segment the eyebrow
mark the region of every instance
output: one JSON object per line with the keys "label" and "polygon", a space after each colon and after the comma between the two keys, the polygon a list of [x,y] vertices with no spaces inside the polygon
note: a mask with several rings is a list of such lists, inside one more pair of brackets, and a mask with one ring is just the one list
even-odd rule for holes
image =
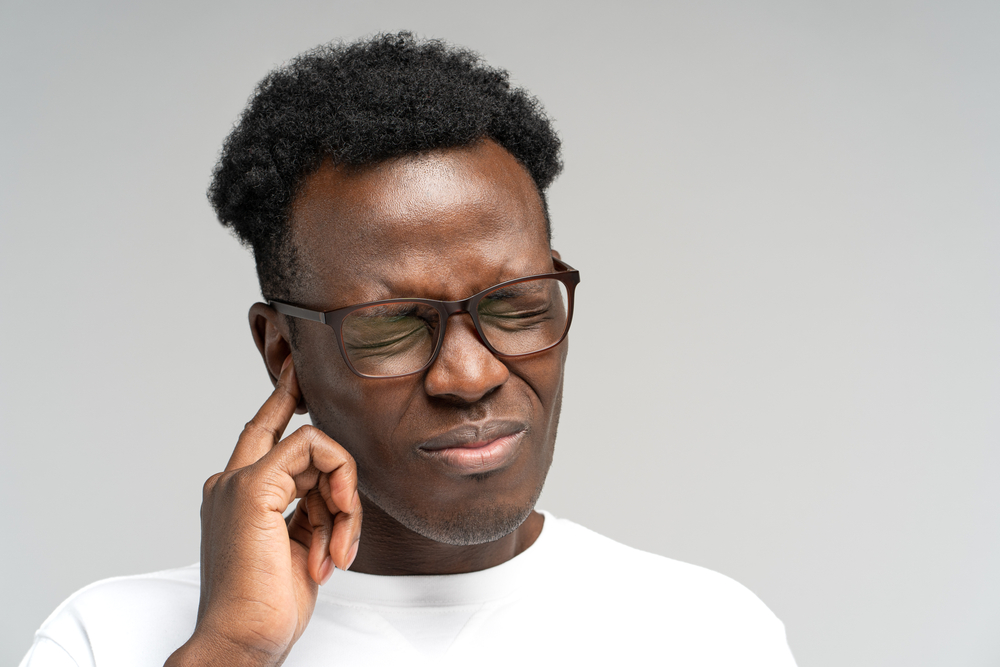
{"label": "eyebrow", "polygon": [[[360,299],[347,303],[341,303],[325,310],[337,309],[377,301],[393,299],[428,299],[446,301],[459,301],[498,284],[524,277],[545,273],[548,269],[527,269],[507,274],[507,267],[503,267],[499,278],[481,283],[475,283],[470,291],[454,299],[443,299],[438,297],[441,295],[428,295],[412,289],[403,289],[405,285],[395,285],[385,276],[370,276],[374,279],[370,289],[364,289],[361,293]],[[418,279],[427,274],[419,274]]]}

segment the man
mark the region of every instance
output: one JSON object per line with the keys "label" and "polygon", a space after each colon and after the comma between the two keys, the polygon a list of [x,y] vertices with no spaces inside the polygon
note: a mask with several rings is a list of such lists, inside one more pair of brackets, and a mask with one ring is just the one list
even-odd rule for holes
{"label": "man", "polygon": [[[275,391],[244,429],[226,468],[204,485],[201,566],[98,583],[74,595],[43,625],[25,665],[276,665],[428,663],[543,664],[603,661],[681,665],[793,665],[780,622],[749,591],[715,573],[630,549],[534,508],[552,459],[578,273],[551,248],[545,190],[561,169],[558,140],[538,103],[471,53],[402,34],[312,51],[265,78],[223,150],[209,194],[219,216],[253,250],[265,302],[250,307],[250,327]],[[313,425],[281,438],[293,412],[309,412]]]}

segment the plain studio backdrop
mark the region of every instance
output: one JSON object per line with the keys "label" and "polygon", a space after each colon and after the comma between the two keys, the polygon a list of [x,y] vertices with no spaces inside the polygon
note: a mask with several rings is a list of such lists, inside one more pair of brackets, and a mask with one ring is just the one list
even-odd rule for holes
{"label": "plain studio backdrop", "polygon": [[556,458],[541,506],[630,545],[721,571],[748,586],[785,622],[791,646],[802,667],[1000,665],[1000,3],[994,2],[479,2],[7,2],[0,7],[0,281],[0,415],[3,523],[0,664],[17,664],[38,625],[70,593],[93,580],[184,565],[198,560],[200,485],[225,464],[239,431],[271,390],[245,320],[259,294],[250,256],[216,221],[204,195],[219,148],[257,81],[272,67],[321,42],[403,29],[474,48],[542,99],[564,141],[565,172],[550,190],[556,249],[582,273]]}

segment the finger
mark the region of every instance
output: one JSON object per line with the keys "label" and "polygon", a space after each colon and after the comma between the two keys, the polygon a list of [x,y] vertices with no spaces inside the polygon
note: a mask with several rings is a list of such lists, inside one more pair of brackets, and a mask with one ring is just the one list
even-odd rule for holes
{"label": "finger", "polygon": [[333,527],[334,520],[325,503],[318,488],[313,488],[300,503],[304,502],[312,533],[310,543],[308,559],[308,569],[311,577],[318,584],[323,584],[328,580],[334,568],[334,563],[329,554],[329,548]]}
{"label": "finger", "polygon": [[[323,566],[319,554],[328,552],[339,569],[348,569],[356,553],[361,531],[362,509],[357,489],[358,481],[356,464],[348,452],[340,445],[314,426],[306,425],[297,430],[273,448],[252,466],[255,474],[265,475],[266,487],[276,492],[267,502],[271,503],[268,509],[283,510],[295,497],[308,496],[311,490],[318,485],[327,512],[332,518],[332,531],[325,550],[309,557],[319,559],[318,563],[310,562],[310,574],[316,574],[313,565]],[[305,509],[313,516],[313,500]],[[320,525],[317,519],[310,519],[310,524]],[[325,483],[321,482],[321,476],[328,479]],[[312,547],[314,543],[311,538],[308,544]]]}
{"label": "finger", "polygon": [[[317,486],[321,473],[327,473],[356,487],[356,468],[354,460],[346,450],[320,430],[310,425],[304,425],[271,449],[255,463],[241,471],[247,478],[256,495],[255,499],[264,510],[283,512],[295,498],[307,495],[308,491]],[[330,509],[331,513],[340,512],[335,503]],[[349,508],[351,504],[344,502],[345,507]]]}
{"label": "finger", "polygon": [[362,508],[358,491],[356,468],[343,466],[331,473],[327,484],[320,483],[320,489],[324,500],[333,517],[332,535],[329,544],[329,553],[338,567],[343,570],[349,569],[356,555],[361,532],[362,516]]}
{"label": "finger", "polygon": [[312,529],[306,508],[306,503],[300,502],[296,506],[288,522],[288,531],[291,542],[296,542],[308,552],[309,546],[311,543],[311,533]]}
{"label": "finger", "polygon": [[361,535],[362,509],[359,497],[355,492],[354,508],[349,512],[341,512],[333,517],[333,526],[329,549],[331,557],[340,569],[345,570],[349,569],[357,556]]}
{"label": "finger", "polygon": [[257,461],[278,443],[293,414],[300,397],[300,393],[291,356],[290,354],[283,364],[277,383],[273,392],[261,407],[251,421],[247,423],[239,439],[225,470],[229,471],[245,467]]}
{"label": "finger", "polygon": [[[312,535],[314,525],[324,527],[323,511],[313,510],[315,499],[298,505],[312,518],[307,519],[309,538],[298,540],[312,552],[315,543],[327,547],[313,555],[307,565],[310,577],[319,576],[327,552],[337,567],[347,570],[356,554],[360,531],[362,510],[357,490],[357,473],[355,461],[345,449],[314,426],[304,425],[271,449],[255,463],[238,472],[247,479],[247,488],[254,488],[254,502],[263,510],[269,512],[283,512],[296,497],[309,497],[312,490],[319,486],[323,508],[332,518],[332,527],[329,542],[324,535],[319,543],[314,542]],[[326,483],[320,483],[320,477],[328,479]]]}
{"label": "finger", "polygon": [[[300,604],[311,599],[314,605],[317,584],[313,581],[308,571],[309,550],[308,545],[310,527],[307,526],[309,520],[305,513],[305,503],[299,503],[293,515],[293,519],[289,527],[289,542],[292,570],[294,576],[296,595]],[[303,539],[295,539],[292,535],[297,532]],[[306,613],[311,613],[311,609]]]}
{"label": "finger", "polygon": [[[316,581],[316,563],[319,563],[318,581],[322,584],[329,579],[335,566],[345,570],[350,567],[357,553],[362,519],[362,508],[359,497],[355,491],[350,512],[341,512],[335,508],[336,514],[332,516],[330,508],[332,502],[329,483],[324,474],[324,480],[319,483],[317,487],[322,495],[322,504],[316,502],[316,487],[310,491],[305,500],[299,502],[288,524],[289,537],[308,551],[308,560],[305,566],[313,580]],[[326,532],[322,540],[315,539],[315,532],[317,527]],[[336,543],[332,536],[335,530],[337,536]],[[344,536],[350,536],[349,540],[343,540]],[[320,563],[320,554],[325,556]]]}

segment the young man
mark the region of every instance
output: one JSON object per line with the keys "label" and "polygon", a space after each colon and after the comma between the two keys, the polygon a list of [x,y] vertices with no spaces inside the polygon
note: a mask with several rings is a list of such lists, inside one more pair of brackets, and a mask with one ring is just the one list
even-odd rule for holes
{"label": "young man", "polygon": [[[26,665],[277,665],[426,663],[545,664],[603,661],[681,665],[793,665],[781,624],[749,591],[718,574],[631,549],[534,509],[552,459],[578,273],[552,249],[544,191],[560,170],[558,139],[537,102],[468,52],[401,34],[310,52],[265,78],[224,148],[209,195],[221,219],[253,250],[265,299],[250,308],[250,330],[276,390],[242,432],[228,466],[205,484],[201,566],[98,583],[72,596],[40,629]],[[309,413],[313,424],[281,438],[294,411]]]}

